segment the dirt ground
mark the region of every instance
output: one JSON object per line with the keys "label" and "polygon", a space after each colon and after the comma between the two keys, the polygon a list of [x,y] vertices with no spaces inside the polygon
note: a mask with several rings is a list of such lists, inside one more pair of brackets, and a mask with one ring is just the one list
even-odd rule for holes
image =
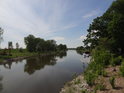
{"label": "dirt ground", "polygon": [[[105,69],[107,73],[107,77],[102,77],[103,81],[104,79],[104,84],[106,88],[104,89],[106,90],[101,91],[97,91],[97,93],[124,93],[124,77],[120,76],[119,70],[119,66],[113,67],[109,66],[111,67],[109,67]],[[109,78],[111,77],[114,76],[115,78],[115,87],[114,90],[109,82]]]}

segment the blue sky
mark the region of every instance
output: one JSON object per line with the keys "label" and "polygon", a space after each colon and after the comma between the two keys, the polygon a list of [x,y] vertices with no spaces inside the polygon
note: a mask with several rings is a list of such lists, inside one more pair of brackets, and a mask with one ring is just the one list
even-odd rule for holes
{"label": "blue sky", "polygon": [[44,38],[45,40],[52,39],[56,40],[58,44],[62,43],[63,44],[67,44],[68,47],[75,47],[83,45],[82,40],[84,40],[87,33],[87,28],[88,30],[89,25],[92,21],[92,20],[98,16],[101,16],[108,8],[111,4],[113,0],[0,0],[0,27],[4,28],[4,32],[3,36],[4,40],[1,44],[2,49],[3,48],[7,47],[7,45],[8,41],[12,41],[14,46],[17,41],[20,45],[20,47],[25,47],[24,41],[24,37],[25,37],[30,34],[33,34],[34,36]]}

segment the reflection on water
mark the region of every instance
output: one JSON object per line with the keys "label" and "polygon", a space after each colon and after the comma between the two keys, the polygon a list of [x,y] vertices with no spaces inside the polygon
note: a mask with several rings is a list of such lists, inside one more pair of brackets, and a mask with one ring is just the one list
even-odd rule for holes
{"label": "reflection on water", "polygon": [[83,55],[83,52],[79,50],[76,50],[77,53],[81,55]]}
{"label": "reflection on water", "polygon": [[75,73],[79,74],[83,72],[83,71],[87,66],[87,61],[89,61],[88,57],[87,59],[84,59],[82,55],[77,55],[76,51],[69,51],[66,53],[67,52],[62,52],[56,55],[42,56],[34,57],[18,61],[14,62],[10,62],[5,64],[0,63],[0,93],[58,93],[63,86],[65,82],[66,82],[72,79],[73,74]]}
{"label": "reflection on water", "polygon": [[44,68],[45,65],[55,65],[57,60],[55,58],[57,57],[54,55],[49,55],[48,57],[47,55],[47,59],[45,56],[36,57],[28,59],[27,60],[24,68],[24,72],[27,72],[29,74],[33,74],[36,70],[40,70],[40,69]]}
{"label": "reflection on water", "polygon": [[0,91],[2,91],[3,87],[2,82],[3,78],[4,77],[0,76]]}

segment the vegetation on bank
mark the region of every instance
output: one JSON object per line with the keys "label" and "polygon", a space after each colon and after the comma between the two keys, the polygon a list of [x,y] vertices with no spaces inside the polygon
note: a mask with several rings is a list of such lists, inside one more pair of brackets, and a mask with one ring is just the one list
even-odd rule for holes
{"label": "vegetation on bank", "polygon": [[[116,88],[115,81],[117,78],[118,77],[123,77],[122,81],[123,80],[124,80],[124,40],[124,0],[115,0],[109,8],[102,16],[98,17],[93,20],[92,24],[90,24],[86,38],[83,42],[84,42],[84,47],[78,47],[77,50],[88,50],[91,52],[92,58],[90,63],[88,67],[85,71],[82,78],[84,77],[84,81],[85,79],[88,85],[91,89],[91,91],[88,90],[88,88],[83,88],[82,86],[82,92],[81,91],[77,93],[96,93],[96,92],[100,93],[97,90],[101,91],[106,89],[105,81],[102,80],[102,78],[106,80],[108,86],[110,84],[112,88]],[[112,74],[109,78],[109,75],[106,69],[108,68],[112,68],[111,72]],[[77,92],[76,89],[78,90],[78,88],[77,88],[71,93],[75,92],[73,93]],[[114,68],[119,68],[119,70],[118,70]],[[116,72],[116,77],[114,73]],[[123,93],[124,91],[123,92],[119,92],[119,93]],[[67,92],[63,92],[61,93],[65,93]],[[117,72],[115,71],[119,71]],[[113,93],[112,91],[111,93]]]}
{"label": "vegetation on bank", "polygon": [[[60,53],[61,51],[65,51],[67,50],[67,46],[62,44],[58,45],[57,46],[56,41],[52,40],[45,40],[41,38],[38,37],[38,38],[32,35],[28,35],[28,36],[24,38],[25,43],[26,47],[26,49],[22,49],[21,46],[19,49],[19,45],[20,44],[16,43],[16,49],[13,48],[13,44],[12,42],[8,42],[8,48],[2,49],[0,49],[0,62],[3,62],[1,61],[6,60],[19,57],[26,57],[40,55],[42,54],[43,55],[50,53],[49,54],[53,53],[51,54],[56,53]],[[1,39],[0,39],[2,42],[2,38],[3,30],[0,30],[1,34],[0,32]]]}
{"label": "vegetation on bank", "polygon": [[[124,76],[124,57],[123,59],[124,51],[124,44],[121,42],[124,42],[124,10],[123,12],[124,6],[124,0],[115,0],[110,7],[101,17],[96,17],[98,18],[94,19],[88,30],[87,38],[84,41],[85,46],[91,50],[92,52],[92,57],[91,62],[88,67],[84,73],[84,78],[87,82],[90,87],[91,85],[91,87],[95,85],[95,87],[100,87],[100,89],[98,88],[94,88],[94,91],[98,90],[97,89],[101,90],[101,88],[104,89],[103,87],[105,87],[102,82],[96,82],[98,78],[98,77],[102,76],[105,77],[107,76],[107,72],[104,70],[109,66],[120,66],[120,71],[117,73],[121,73],[122,76]],[[109,83],[111,84],[112,88],[115,88],[115,83],[114,83],[116,78],[113,75],[111,78],[110,76]],[[113,69],[113,71],[115,70],[116,72],[116,69]]]}
{"label": "vegetation on bank", "polygon": [[43,52],[55,51],[60,50],[67,50],[67,46],[62,44],[58,45],[57,45],[55,40],[45,40],[41,38],[38,37],[38,38],[32,35],[30,35],[24,38],[24,39],[26,46],[27,50],[30,52],[40,52],[38,53]]}
{"label": "vegetation on bank", "polygon": [[26,49],[16,50],[18,49],[13,49],[11,50],[11,54],[9,54],[9,50],[5,49],[7,50],[2,49],[1,48],[0,53],[4,53],[0,55],[0,62],[4,61],[5,60],[11,59],[11,58],[24,57],[33,56],[37,54],[38,53],[32,52],[32,53],[27,51]]}

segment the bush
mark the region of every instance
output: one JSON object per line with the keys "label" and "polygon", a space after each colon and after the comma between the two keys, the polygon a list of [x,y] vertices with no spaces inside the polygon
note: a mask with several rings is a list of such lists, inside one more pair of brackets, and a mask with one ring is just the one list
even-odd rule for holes
{"label": "bush", "polygon": [[84,78],[87,82],[88,85],[91,86],[95,84],[95,80],[97,76],[96,74],[95,76],[95,74],[91,72],[88,72],[84,74]]}
{"label": "bush", "polygon": [[76,81],[73,83],[78,84],[81,82],[80,79],[76,79],[78,80],[74,80]]}
{"label": "bush", "polygon": [[96,91],[97,90],[105,90],[105,85],[103,84],[97,84],[94,90]]}
{"label": "bush", "polygon": [[104,70],[102,74],[105,78],[107,76],[107,72]]}
{"label": "bush", "polygon": [[113,55],[111,58],[111,62],[110,62],[112,66],[120,65],[122,60],[122,56],[114,57]]}
{"label": "bush", "polygon": [[21,49],[20,47],[19,52],[21,52],[22,54],[23,50],[22,47]]}
{"label": "bush", "polygon": [[111,84],[112,88],[115,88],[115,77],[111,77],[109,80],[110,84]]}
{"label": "bush", "polygon": [[81,90],[81,93],[88,93],[87,90]]}
{"label": "bush", "polygon": [[124,77],[124,61],[123,61],[120,67],[120,72],[123,77]]}
{"label": "bush", "polygon": [[101,64],[102,66],[106,66],[110,64],[111,54],[109,51],[102,49],[100,50],[93,50],[93,57],[92,57],[95,63],[97,64]]}
{"label": "bush", "polygon": [[94,84],[95,80],[98,76],[99,75],[101,75],[106,76],[107,74],[104,70],[105,67],[110,64],[111,54],[109,51],[105,50],[93,50],[93,53],[91,54],[93,54],[91,62],[86,70],[86,73],[84,75],[85,79],[90,86],[92,86]]}

